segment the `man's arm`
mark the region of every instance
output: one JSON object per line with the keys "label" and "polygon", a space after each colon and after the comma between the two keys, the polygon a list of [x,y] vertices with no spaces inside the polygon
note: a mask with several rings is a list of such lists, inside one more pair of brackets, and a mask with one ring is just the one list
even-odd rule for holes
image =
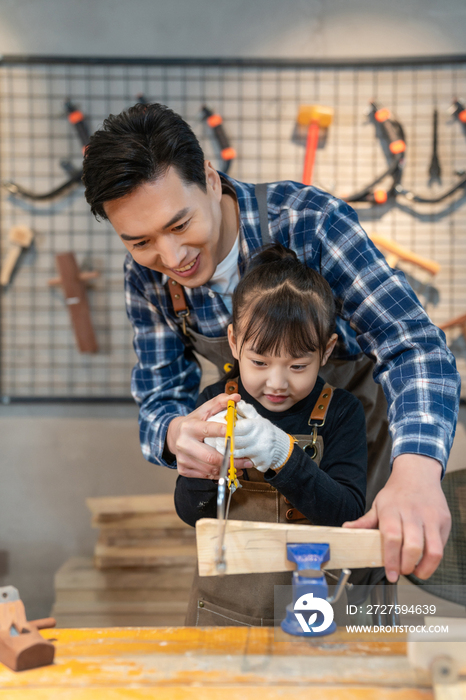
{"label": "man's arm", "polygon": [[374,378],[381,383],[388,401],[390,430],[393,438],[393,469],[388,483],[378,495],[370,512],[353,523],[354,527],[379,527],[382,533],[387,572],[390,580],[395,580],[399,574],[415,571],[419,577],[429,577],[438,565],[450,528],[450,516],[440,484],[454,436],[459,402],[460,381],[453,356],[446,346],[444,335],[430,320],[401,273],[390,270],[386,262],[364,233],[353,210],[344,203],[334,202],[321,217],[318,233],[321,244],[321,270],[331,285],[337,300],[340,314],[356,332],[358,344],[365,353],[375,359]]}
{"label": "man's arm", "polygon": [[163,456],[167,431],[172,420],[178,416],[185,416],[193,410],[199,386],[201,372],[194,359],[188,360],[185,355],[185,347],[178,329],[170,327],[160,307],[156,305],[156,297],[147,298],[145,287],[147,283],[132,260],[128,258],[125,267],[125,296],[127,315],[133,327],[134,336],[133,344],[137,357],[137,363],[133,369],[131,386],[132,394],[140,409],[139,417],[141,449],[145,458],[154,463],[176,468],[176,464],[169,463]]}
{"label": "man's arm", "polygon": [[139,418],[141,447],[144,457],[151,462],[178,469],[181,474],[192,477],[213,478],[217,476],[222,463],[222,456],[213,448],[203,442],[205,437],[222,437],[225,433],[225,426],[215,422],[206,422],[209,417],[218,413],[226,407],[229,398],[240,400],[239,395],[218,395],[194,410],[200,379],[200,369],[195,361],[186,357],[181,331],[176,324],[168,321],[157,302],[157,298],[145,290],[145,284],[153,288],[154,282],[147,283],[142,276],[141,269],[128,258],[126,264],[125,285],[127,314],[133,326],[134,334],[134,347],[138,360],[132,375],[132,393],[140,408]]}
{"label": "man's arm", "polygon": [[357,335],[357,341],[362,351],[375,360],[374,379],[381,384],[388,401],[390,429],[393,441],[393,458],[406,453],[422,454],[438,461],[445,468],[455,431],[459,400],[460,382],[453,355],[446,346],[443,332],[433,325],[401,272],[392,270],[361,228],[355,212],[345,203],[336,201],[330,203],[318,226],[317,234],[320,241],[320,270],[332,287],[341,317],[350,323]]}

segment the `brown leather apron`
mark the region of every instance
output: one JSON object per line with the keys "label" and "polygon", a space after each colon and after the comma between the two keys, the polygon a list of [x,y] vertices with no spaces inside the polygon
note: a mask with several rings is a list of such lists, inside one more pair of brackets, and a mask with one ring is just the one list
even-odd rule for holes
{"label": "brown leather apron", "polygon": [[[391,449],[392,445],[388,428],[387,403],[382,387],[374,382],[373,376],[374,362],[364,354],[355,360],[335,360],[330,358],[326,365],[320,369],[319,374],[328,384],[348,391],[356,396],[362,403],[365,412],[368,450],[368,473],[366,495],[366,511],[369,510],[376,495],[384,486],[390,474]],[[196,332],[186,324],[189,311],[184,297],[183,288],[173,280],[169,280],[169,289],[176,314],[183,319],[187,338],[187,346],[216,365],[222,373],[225,363],[233,361],[227,337],[208,338]],[[263,245],[272,242],[268,231],[267,186],[264,182],[255,186],[255,192],[258,205],[262,241]]]}
{"label": "brown leather apron", "polygon": [[[274,585],[292,585],[292,571],[257,574],[228,575],[222,578],[216,576],[200,577],[196,566],[185,623],[188,626],[274,626]],[[266,482],[263,474],[254,468],[246,470],[249,480],[239,479],[241,488],[233,492],[228,519],[268,522],[311,524],[276,488]],[[319,466],[323,455],[324,446],[322,437],[317,434],[317,427],[307,435],[294,435],[301,448],[311,447],[314,460]],[[314,422],[320,406],[326,405],[320,412],[320,423],[324,421],[333,393],[333,388],[326,383],[311,414],[310,422]]]}

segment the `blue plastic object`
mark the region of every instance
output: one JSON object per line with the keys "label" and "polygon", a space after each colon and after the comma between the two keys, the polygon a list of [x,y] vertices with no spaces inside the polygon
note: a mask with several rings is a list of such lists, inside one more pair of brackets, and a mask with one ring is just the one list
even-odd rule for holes
{"label": "blue plastic object", "polygon": [[[297,570],[293,572],[292,586],[293,600],[291,604],[286,606],[286,617],[281,624],[281,628],[289,634],[298,636],[315,637],[331,634],[336,631],[336,625],[333,619],[333,608],[327,600],[328,588],[324,573],[321,569],[322,564],[330,559],[330,548],[328,544],[304,544],[287,544],[287,556],[289,560],[297,564]],[[299,573],[305,571],[305,576]]]}

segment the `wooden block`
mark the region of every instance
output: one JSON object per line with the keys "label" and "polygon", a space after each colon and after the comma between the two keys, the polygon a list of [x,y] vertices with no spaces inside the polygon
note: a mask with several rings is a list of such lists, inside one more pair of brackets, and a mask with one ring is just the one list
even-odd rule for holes
{"label": "wooden block", "polygon": [[195,542],[195,528],[190,527],[186,528],[135,528],[131,529],[121,528],[109,528],[104,529],[100,535],[103,538],[107,538],[108,542],[113,538],[123,541],[124,540],[135,542],[148,543],[154,540],[162,542],[176,540],[181,540],[186,544],[190,542]]}
{"label": "wooden block", "polygon": [[[189,589],[128,589],[92,590],[68,589],[55,591],[55,603],[63,605],[70,603],[101,603],[146,602],[187,602],[189,598]],[[192,573],[188,578],[192,580]]]}
{"label": "wooden block", "polygon": [[[113,515],[119,514],[148,513],[175,513],[173,494],[169,494],[160,494],[112,497],[90,498],[86,498],[86,504],[94,516],[106,514]],[[184,523],[184,527],[189,527]]]}
{"label": "wooden block", "polygon": [[94,564],[97,568],[102,569],[119,566],[124,567],[180,566],[194,565],[196,561],[196,547],[189,545],[171,548],[159,547],[128,548],[110,547],[97,543],[94,552]]}
{"label": "wooden block", "polygon": [[169,568],[161,567],[124,569],[118,568],[108,569],[104,571],[95,569],[92,558],[78,557],[72,557],[55,573],[55,590],[120,590],[129,589],[134,590],[147,589],[170,590],[189,590],[194,572],[194,565],[185,565]]}
{"label": "wooden block", "polygon": [[185,614],[152,614],[148,615],[134,614],[114,614],[96,613],[94,614],[67,614],[59,615],[57,619],[57,627],[64,629],[67,628],[91,628],[114,627],[169,627],[184,626]]}
{"label": "wooden block", "polygon": [[114,602],[90,601],[71,601],[64,603],[55,603],[53,610],[56,615],[60,616],[64,614],[76,615],[81,613],[85,614],[132,615],[130,614],[141,615],[163,615],[174,614],[181,615],[186,613],[187,607],[187,600],[183,601],[174,601],[170,602],[164,601],[118,601]]}
{"label": "wooden block", "polygon": [[[195,531],[193,527],[192,532],[192,537],[160,537],[156,536],[143,538],[127,536],[121,536],[114,534],[115,530],[110,534],[105,530],[99,535],[98,544],[108,547],[127,548],[141,548],[150,547],[165,548],[178,547],[192,544],[195,549]],[[132,530],[123,530],[123,532],[130,533]],[[139,529],[134,532],[141,532]]]}
{"label": "wooden block", "polygon": [[90,310],[87,298],[85,283],[81,280],[78,266],[74,254],[71,252],[56,254],[56,263],[59,271],[66,302],[68,308],[74,331],[77,344],[80,352],[87,353],[94,353],[98,352],[98,347],[91,320]]}
{"label": "wooden block", "polygon": [[432,672],[436,661],[444,659],[453,667],[458,675],[466,675],[466,618],[452,618],[429,616],[425,616],[424,624],[428,626],[448,628],[448,634],[438,632],[427,635],[420,632],[410,632],[408,638],[408,661],[415,668],[426,670]]}
{"label": "wooden block", "polygon": [[[227,574],[260,573],[294,570],[295,564],[287,560],[286,543],[330,543],[330,561],[323,566],[330,569],[376,567],[383,566],[381,535],[378,530],[347,529],[340,528],[241,521],[232,520],[227,523],[225,535]],[[196,524],[196,530],[199,572],[200,576],[209,576],[218,575],[215,563],[217,552],[219,525],[216,519],[201,519]]]}
{"label": "wooden block", "polygon": [[116,514],[104,513],[92,517],[91,522],[93,528],[102,529],[113,529],[117,528],[128,529],[145,529],[162,530],[166,529],[193,530],[177,516],[176,512],[170,513],[150,513],[126,513]]}

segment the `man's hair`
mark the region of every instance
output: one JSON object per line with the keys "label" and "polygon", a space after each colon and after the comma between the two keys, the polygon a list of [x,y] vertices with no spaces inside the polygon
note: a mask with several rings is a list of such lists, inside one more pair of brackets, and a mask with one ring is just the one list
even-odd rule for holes
{"label": "man's hair", "polygon": [[205,192],[207,188],[204,166],[204,155],[201,147],[191,128],[180,116],[164,105],[155,103],[147,105],[138,104],[116,115],[110,115],[103,123],[103,128],[93,134],[86,149],[83,166],[83,180],[85,187],[85,196],[93,214],[98,218],[107,219],[103,206],[105,202],[117,199],[131,193],[139,186],[147,182],[154,182],[166,173],[170,167],[175,168],[181,179],[188,184],[196,184]]}

